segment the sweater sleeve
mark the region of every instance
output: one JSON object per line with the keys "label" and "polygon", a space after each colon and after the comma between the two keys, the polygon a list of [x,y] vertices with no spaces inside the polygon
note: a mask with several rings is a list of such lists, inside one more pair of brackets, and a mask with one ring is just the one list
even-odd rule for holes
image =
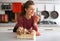
{"label": "sweater sleeve", "polygon": [[20,16],[17,20],[17,24],[15,26],[13,30],[13,32],[17,32],[15,31],[19,28],[17,27],[22,27],[23,22]]}
{"label": "sweater sleeve", "polygon": [[37,32],[38,32],[38,25],[33,25],[33,29]]}
{"label": "sweater sleeve", "polygon": [[20,17],[17,19],[17,23],[16,26],[18,27],[22,27],[23,25],[23,19],[24,18]]}
{"label": "sweater sleeve", "polygon": [[34,18],[36,17],[32,16],[33,24],[32,22],[32,27],[37,33],[38,29],[38,24],[34,25]]}

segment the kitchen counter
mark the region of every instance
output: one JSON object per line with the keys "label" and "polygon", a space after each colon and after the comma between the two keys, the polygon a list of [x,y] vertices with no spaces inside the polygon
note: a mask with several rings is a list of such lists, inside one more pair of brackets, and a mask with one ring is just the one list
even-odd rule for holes
{"label": "kitchen counter", "polygon": [[18,39],[17,40],[16,33],[10,32],[0,32],[0,41],[33,41],[35,40],[31,40],[25,39],[26,40]]}
{"label": "kitchen counter", "polygon": [[0,27],[13,27],[17,24],[15,23],[13,23],[9,22],[11,23],[0,23]]}
{"label": "kitchen counter", "polygon": [[[38,24],[38,27],[60,27],[60,25],[56,24]],[[0,23],[0,27],[14,27],[16,24],[17,23]]]}
{"label": "kitchen counter", "polygon": [[54,24],[38,24],[38,27],[60,27],[60,25]]}
{"label": "kitchen counter", "polygon": [[[50,33],[44,32],[46,33],[41,33],[41,36],[37,36],[36,39],[36,41],[60,41],[60,32],[48,32]],[[33,40],[25,40],[17,39],[16,37],[16,33],[10,32],[0,32],[0,41],[35,41]]]}

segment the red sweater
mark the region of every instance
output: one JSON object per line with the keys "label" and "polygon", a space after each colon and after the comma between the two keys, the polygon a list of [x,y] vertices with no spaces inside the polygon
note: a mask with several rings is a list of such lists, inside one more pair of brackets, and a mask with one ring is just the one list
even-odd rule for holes
{"label": "red sweater", "polygon": [[30,30],[32,26],[32,30],[33,29],[36,31],[38,31],[38,26],[37,25],[35,26],[34,27],[33,22],[34,20],[32,16],[31,19],[27,19],[23,16],[20,16],[17,21],[17,25],[15,26],[19,27],[23,27],[22,26],[28,30]]}

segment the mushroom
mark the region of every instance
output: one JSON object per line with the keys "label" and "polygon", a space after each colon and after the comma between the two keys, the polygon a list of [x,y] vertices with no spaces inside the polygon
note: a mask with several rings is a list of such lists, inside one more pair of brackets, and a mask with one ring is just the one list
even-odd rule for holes
{"label": "mushroom", "polygon": [[19,27],[17,30],[17,34],[19,34],[19,35],[23,34],[23,27]]}

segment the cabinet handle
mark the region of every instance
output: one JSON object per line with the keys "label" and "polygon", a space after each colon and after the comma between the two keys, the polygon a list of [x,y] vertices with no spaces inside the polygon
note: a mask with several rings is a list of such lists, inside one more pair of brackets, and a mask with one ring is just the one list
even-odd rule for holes
{"label": "cabinet handle", "polygon": [[10,30],[14,30],[12,29],[7,29]]}
{"label": "cabinet handle", "polygon": [[45,31],[52,31],[54,29],[45,29]]}

